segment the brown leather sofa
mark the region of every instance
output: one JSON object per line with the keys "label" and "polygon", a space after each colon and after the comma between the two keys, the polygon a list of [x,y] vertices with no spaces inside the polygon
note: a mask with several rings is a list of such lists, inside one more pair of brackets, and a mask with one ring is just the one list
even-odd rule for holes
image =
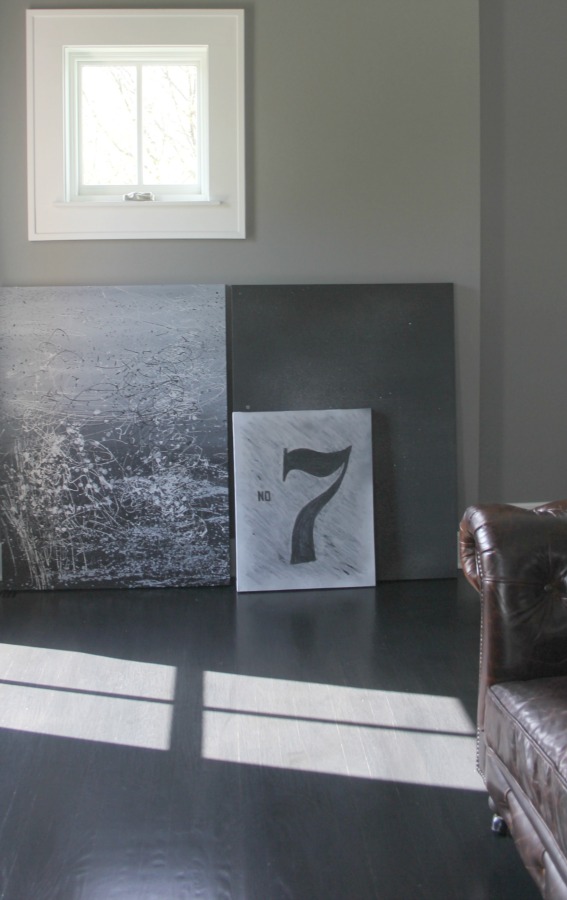
{"label": "brown leather sofa", "polygon": [[495,815],[494,830],[507,825],[523,861],[546,900],[567,899],[567,499],[529,510],[507,505],[486,505],[467,508],[460,526],[460,553],[464,574],[480,594],[482,611],[478,716],[478,768],[485,781]]}

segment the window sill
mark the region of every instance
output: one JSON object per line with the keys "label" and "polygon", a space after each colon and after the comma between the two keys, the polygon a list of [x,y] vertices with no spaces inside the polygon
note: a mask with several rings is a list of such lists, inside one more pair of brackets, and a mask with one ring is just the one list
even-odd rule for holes
{"label": "window sill", "polygon": [[132,208],[139,209],[143,207],[155,208],[204,207],[214,207],[225,206],[227,202],[220,200],[191,200],[175,201],[171,200],[165,201],[158,200],[148,201],[125,201],[121,199],[116,200],[110,199],[90,200],[59,201],[53,202],[53,206],[60,209],[75,208],[98,208],[111,206],[115,209],[120,209]]}

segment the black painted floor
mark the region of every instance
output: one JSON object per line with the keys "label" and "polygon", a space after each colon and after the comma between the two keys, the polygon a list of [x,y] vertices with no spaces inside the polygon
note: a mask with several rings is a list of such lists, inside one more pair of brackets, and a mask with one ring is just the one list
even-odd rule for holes
{"label": "black painted floor", "polygon": [[451,581],[384,583],[378,589],[236,596],[231,589],[25,593],[0,597],[0,899],[5,900],[400,900],[531,900],[540,896],[522,866],[511,841],[491,835],[486,796],[474,771],[474,716],[476,699],[479,613],[477,598],[462,581]]}

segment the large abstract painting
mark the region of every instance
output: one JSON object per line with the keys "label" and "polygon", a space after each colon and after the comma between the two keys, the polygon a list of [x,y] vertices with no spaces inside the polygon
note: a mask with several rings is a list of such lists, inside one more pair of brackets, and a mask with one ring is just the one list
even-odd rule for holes
{"label": "large abstract painting", "polygon": [[180,586],[227,583],[230,577],[228,518],[225,292],[221,286],[177,286],[0,288],[0,514],[4,589]]}
{"label": "large abstract painting", "polygon": [[375,584],[375,560],[373,527],[372,440],[371,409],[331,410],[233,413],[235,488],[237,590],[245,592],[254,591],[371,586]]}

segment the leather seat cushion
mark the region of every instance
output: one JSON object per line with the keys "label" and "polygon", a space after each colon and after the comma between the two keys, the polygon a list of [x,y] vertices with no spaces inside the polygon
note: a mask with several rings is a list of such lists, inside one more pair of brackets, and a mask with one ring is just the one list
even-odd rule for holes
{"label": "leather seat cushion", "polygon": [[567,852],[567,677],[562,676],[498,684],[491,687],[487,695],[485,722],[486,745],[501,761],[547,824],[563,852]]}

